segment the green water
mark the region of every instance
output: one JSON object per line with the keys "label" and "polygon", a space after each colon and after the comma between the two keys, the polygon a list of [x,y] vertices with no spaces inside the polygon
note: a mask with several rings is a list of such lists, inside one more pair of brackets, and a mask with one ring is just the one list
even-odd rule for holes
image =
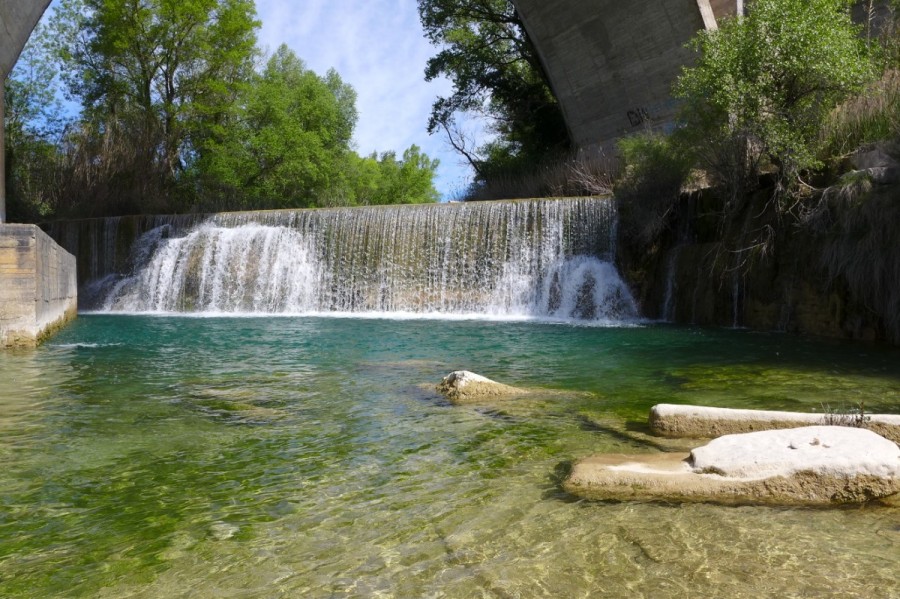
{"label": "green water", "polygon": [[[559,479],[572,459],[599,452],[650,452],[684,447],[684,443],[649,437],[645,425],[648,407],[662,401],[809,411],[863,401],[869,411],[900,412],[900,351],[892,349],[753,333],[667,327],[597,328],[532,323],[314,318],[179,318],[87,315],[36,351],[0,355],[0,597],[899,597],[900,509],[871,506],[836,511],[575,501],[559,491]],[[463,367],[510,384],[554,390],[495,405],[453,407],[431,390],[444,374]]]}

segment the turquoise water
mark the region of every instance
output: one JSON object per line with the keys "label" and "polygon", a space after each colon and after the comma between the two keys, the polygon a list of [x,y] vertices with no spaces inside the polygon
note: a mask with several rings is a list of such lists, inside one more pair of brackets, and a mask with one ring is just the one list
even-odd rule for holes
{"label": "turquoise water", "polygon": [[[685,448],[684,442],[649,437],[645,426],[648,407],[662,401],[811,411],[865,401],[866,410],[900,413],[900,350],[766,334],[658,326],[610,328],[535,323],[344,318],[187,318],[87,315],[36,351],[0,355],[0,597],[811,597],[900,597],[896,561],[900,551],[900,509],[871,506],[836,511],[576,501],[558,489],[570,461],[599,452],[647,452]],[[432,388],[449,370],[468,368],[509,384],[546,389],[524,399],[479,406],[451,407]]]}

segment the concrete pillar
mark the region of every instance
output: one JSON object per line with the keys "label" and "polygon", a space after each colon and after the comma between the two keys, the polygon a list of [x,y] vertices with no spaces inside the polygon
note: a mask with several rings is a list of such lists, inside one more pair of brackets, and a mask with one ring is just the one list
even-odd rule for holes
{"label": "concrete pillar", "polygon": [[718,28],[715,14],[709,0],[697,0],[697,4],[706,30],[715,30]]}
{"label": "concrete pillar", "polygon": [[[670,94],[671,86],[683,67],[694,59],[694,53],[684,46],[697,32],[716,23],[715,8],[716,0],[590,0],[513,0],[544,65],[575,143],[583,148],[606,147],[619,137],[651,129],[666,131],[673,129],[677,105]],[[701,10],[701,3],[707,9],[705,15]]]}

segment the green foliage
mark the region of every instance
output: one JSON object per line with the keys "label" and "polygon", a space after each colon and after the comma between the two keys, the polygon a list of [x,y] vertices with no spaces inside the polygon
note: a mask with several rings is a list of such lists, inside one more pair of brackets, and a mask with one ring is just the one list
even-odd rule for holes
{"label": "green foliage", "polygon": [[203,196],[208,203],[224,203],[231,208],[235,198],[245,196],[244,208],[283,208],[315,205],[316,200],[334,193],[341,185],[341,170],[346,161],[350,141],[357,116],[355,108],[355,92],[332,70],[324,79],[306,68],[302,61],[283,44],[268,61],[264,69],[246,88],[235,108],[220,128],[200,145],[200,156],[196,166],[204,191]]}
{"label": "green foliage", "polygon": [[200,185],[200,201],[203,209],[299,208],[320,206],[430,202],[438,199],[433,180],[438,163],[429,159],[415,146],[408,149],[400,162],[392,152],[361,158],[349,149],[356,118],[355,91],[332,69],[322,78],[308,68],[286,45],[282,45],[268,61],[264,69],[244,90],[230,119],[202,146],[196,168]]}
{"label": "green foliage", "polygon": [[[7,164],[11,216],[19,220],[198,210],[231,210],[434,201],[439,197],[432,184],[437,165],[413,145],[399,160],[392,152],[361,159],[350,147],[357,118],[355,92],[333,69],[321,77],[307,68],[301,59],[283,45],[257,70],[255,7],[252,0],[62,0],[51,18],[52,36],[35,36],[7,83]],[[55,109],[54,60],[58,62],[69,99],[81,103],[81,115],[63,130]]]}
{"label": "green foliage", "polygon": [[703,31],[692,44],[700,53],[696,66],[684,69],[676,85],[675,94],[684,100],[684,136],[703,158],[705,148],[713,148],[714,154],[705,153],[708,164],[725,178],[736,179],[731,173],[744,171],[755,176],[761,161],[768,160],[778,168],[783,180],[791,184],[802,170],[817,167],[817,142],[820,128],[826,116],[835,105],[857,91],[872,76],[873,70],[858,28],[851,22],[847,0],[754,0],[746,16],[725,21],[718,31]]}
{"label": "green foliage", "polygon": [[403,203],[423,203],[434,202],[439,199],[438,194],[433,185],[433,176],[439,164],[439,160],[433,160],[421,152],[418,146],[414,145],[404,151],[402,159],[398,160],[394,152],[385,152],[380,155],[373,154],[365,158],[360,158],[357,164],[357,175],[353,182],[353,193],[354,203],[361,205],[377,205]]}
{"label": "green foliage", "polygon": [[52,210],[56,199],[54,191],[58,185],[56,145],[65,124],[61,116],[60,102],[55,98],[57,71],[51,57],[43,50],[46,45],[47,35],[44,27],[38,27],[32,35],[32,42],[26,45],[19,59],[17,68],[9,75],[4,85],[5,103],[4,119],[7,216],[11,221],[35,221],[47,216]]}
{"label": "green foliage", "polygon": [[[427,81],[446,75],[453,84],[453,93],[448,97],[441,97],[434,103],[428,127],[430,132],[444,130],[454,148],[468,160],[476,172],[476,178],[482,182],[501,175],[526,171],[549,157],[565,153],[571,145],[563,117],[540,61],[511,0],[419,0],[419,12],[427,38],[441,50],[429,60],[426,70]],[[467,140],[457,124],[457,116],[463,112],[488,117],[497,136],[494,141],[480,147]]]}
{"label": "green foliage", "polygon": [[678,149],[674,138],[657,133],[649,132],[620,139],[618,143],[619,151],[625,164],[625,174],[619,181],[615,190],[620,209],[622,235],[636,245],[646,245],[651,243],[667,225],[682,188],[688,177],[691,164],[689,156]]}

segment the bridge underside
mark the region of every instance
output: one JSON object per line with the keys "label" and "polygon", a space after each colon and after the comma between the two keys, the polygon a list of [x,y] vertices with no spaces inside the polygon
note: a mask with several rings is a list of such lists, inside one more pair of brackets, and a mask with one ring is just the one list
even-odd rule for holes
{"label": "bridge underside", "polygon": [[676,105],[670,94],[671,87],[683,65],[692,63],[693,53],[684,46],[699,30],[715,28],[717,20],[735,14],[742,9],[743,0],[591,0],[513,0],[536,47],[561,105],[573,140],[581,147],[605,146],[617,138],[649,127],[664,130],[672,128]]}

